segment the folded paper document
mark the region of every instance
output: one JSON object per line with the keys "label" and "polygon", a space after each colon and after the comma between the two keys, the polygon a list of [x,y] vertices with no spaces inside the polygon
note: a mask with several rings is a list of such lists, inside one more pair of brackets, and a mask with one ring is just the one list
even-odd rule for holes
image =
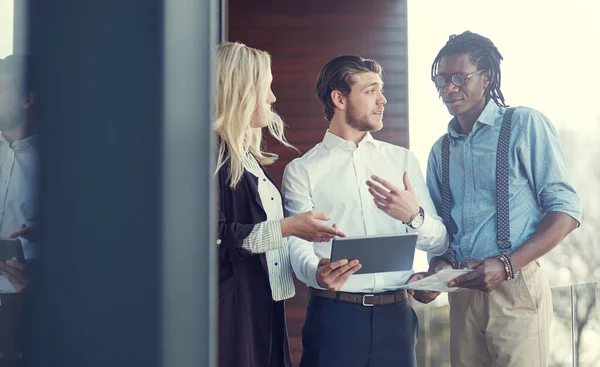
{"label": "folded paper document", "polygon": [[449,281],[459,276],[467,273],[473,271],[473,269],[444,269],[435,274],[422,279],[399,287],[401,289],[408,289],[426,291],[453,292],[461,289],[462,288],[454,287],[450,288],[446,285]]}

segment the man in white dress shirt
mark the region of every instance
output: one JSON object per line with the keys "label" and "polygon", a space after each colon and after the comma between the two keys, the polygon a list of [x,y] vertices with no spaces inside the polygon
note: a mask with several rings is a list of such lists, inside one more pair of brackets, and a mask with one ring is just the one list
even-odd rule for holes
{"label": "man in white dress shirt", "polygon": [[[36,116],[35,109],[37,97],[34,86],[34,77],[30,58],[17,56],[9,56],[0,60],[0,238],[19,237],[23,247],[25,259],[33,257],[33,245],[23,237],[34,238],[36,233],[28,231],[34,227],[38,169],[38,154],[36,130]],[[30,285],[30,260],[26,263],[10,260],[0,262],[0,366],[21,366],[24,340],[23,309],[23,293]],[[23,232],[28,232],[29,236],[23,236]]]}
{"label": "man in white dress shirt", "polygon": [[[448,244],[446,230],[433,205],[417,160],[411,152],[401,147],[375,140],[369,132],[381,130],[384,107],[387,101],[384,95],[381,66],[377,62],[356,56],[340,56],[328,62],[318,77],[316,88],[317,94],[322,103],[329,126],[322,141],[300,158],[294,160],[285,169],[282,189],[286,211],[290,215],[310,210],[329,213],[333,222],[350,237],[355,236],[396,234],[409,232],[418,234],[417,248],[433,254],[443,254]],[[357,260],[329,262],[331,243],[314,243],[290,237],[290,256],[293,269],[298,278],[310,287],[310,299],[303,331],[303,353],[300,367],[371,366],[416,366],[415,347],[418,330],[417,318],[408,301],[406,292],[397,287],[422,276],[409,271],[353,275],[361,266]],[[415,292],[414,298],[426,303],[436,298],[437,293]]]}

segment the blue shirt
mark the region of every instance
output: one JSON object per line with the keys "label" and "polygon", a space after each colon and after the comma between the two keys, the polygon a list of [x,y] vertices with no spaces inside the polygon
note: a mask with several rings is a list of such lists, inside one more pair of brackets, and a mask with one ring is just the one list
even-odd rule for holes
{"label": "blue shirt", "polygon": [[[548,118],[538,111],[524,107],[517,107],[513,113],[509,151],[509,197],[511,238],[513,251],[524,243],[534,232],[538,224],[546,214],[555,211],[564,212],[580,222],[582,213],[581,202],[572,185],[565,158],[556,131]],[[463,134],[456,117],[449,122],[450,152],[449,176],[451,196],[451,214],[458,228],[451,245],[456,251],[456,260],[461,261],[491,257],[499,254],[496,236],[496,184],[495,173],[497,145],[505,108],[498,106],[490,99],[468,135]],[[436,209],[441,214],[442,200],[442,137],[433,146],[429,156],[426,182]]]}

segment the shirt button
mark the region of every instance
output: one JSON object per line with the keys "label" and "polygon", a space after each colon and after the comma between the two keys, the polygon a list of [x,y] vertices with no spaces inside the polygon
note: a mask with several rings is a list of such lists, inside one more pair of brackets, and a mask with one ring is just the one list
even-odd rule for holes
{"label": "shirt button", "polygon": [[466,200],[466,203],[470,203],[470,199],[468,197]]}
{"label": "shirt button", "polygon": [[470,233],[471,231],[470,227],[469,229],[468,227],[466,230],[467,233]]}
{"label": "shirt button", "polygon": [[278,266],[278,263],[276,262],[273,264],[276,266]]}
{"label": "shirt button", "polygon": [[216,242],[217,245],[220,245],[222,243],[221,239],[217,239]]}
{"label": "shirt button", "polygon": [[266,181],[266,178],[263,178],[263,181]]}
{"label": "shirt button", "polygon": [[467,175],[470,175],[471,174],[471,170],[469,169],[466,171]]}
{"label": "shirt button", "polygon": [[271,200],[274,200],[273,196],[272,198],[271,196]]}

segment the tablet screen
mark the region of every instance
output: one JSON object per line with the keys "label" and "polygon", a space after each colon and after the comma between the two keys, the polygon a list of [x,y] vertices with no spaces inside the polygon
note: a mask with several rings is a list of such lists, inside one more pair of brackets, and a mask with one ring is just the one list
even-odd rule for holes
{"label": "tablet screen", "polygon": [[401,234],[397,235],[371,236],[356,237],[336,238],[332,241],[331,263],[343,259],[358,259],[362,267],[355,274],[381,273],[385,272],[402,271],[408,271],[412,270],[415,250],[417,238],[417,234]]}

